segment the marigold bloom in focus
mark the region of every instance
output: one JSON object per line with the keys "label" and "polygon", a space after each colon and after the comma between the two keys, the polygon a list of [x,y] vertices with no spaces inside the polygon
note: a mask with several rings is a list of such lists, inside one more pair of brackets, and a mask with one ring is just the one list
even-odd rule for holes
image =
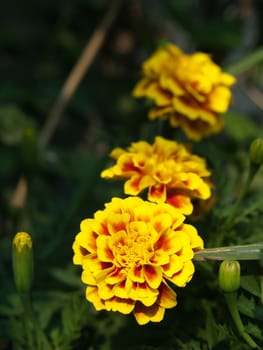
{"label": "marigold bloom in focus", "polygon": [[232,98],[230,86],[234,84],[236,80],[233,76],[222,71],[220,67],[212,61],[209,55],[199,52],[189,55],[185,54],[176,46],[171,43],[157,50],[143,65],[143,79],[138,82],[133,91],[133,96],[149,98],[153,101],[155,106],[149,111],[149,119],[169,119],[171,126],[176,127],[181,127],[189,138],[198,141],[204,136],[219,132],[223,126],[223,120],[221,114],[227,111]]}
{"label": "marigold bloom in focus", "polygon": [[198,201],[205,201],[211,198],[211,183],[209,182],[210,172],[207,168],[205,160],[199,156],[191,154],[183,144],[157,136],[154,143],[151,145],[144,141],[135,142],[126,150],[119,148],[114,149],[111,153],[111,157],[116,159],[116,164],[110,168],[103,171],[100,176],[109,179],[127,179],[124,186],[124,193],[130,195],[137,195],[148,188],[148,200],[155,202],[166,202],[181,210],[184,215],[190,215],[193,211],[194,205],[198,207]]}
{"label": "marigold bloom in focus", "polygon": [[193,225],[183,223],[184,217],[178,210],[167,204],[163,203],[159,204],[145,201],[138,197],[129,197],[125,199],[113,198],[111,202],[106,204],[104,209],[95,213],[93,218],[82,220],[80,227],[81,231],[77,235],[73,244],[74,255],[73,262],[83,266],[82,281],[87,284],[86,297],[94,306],[96,310],[117,311],[124,314],[133,313],[138,323],[142,325],[151,322],[160,322],[164,316],[165,309],[174,307],[177,303],[176,294],[167,283],[167,280],[179,287],[184,287],[192,278],[194,271],[192,260],[195,251],[203,248],[203,242]]}

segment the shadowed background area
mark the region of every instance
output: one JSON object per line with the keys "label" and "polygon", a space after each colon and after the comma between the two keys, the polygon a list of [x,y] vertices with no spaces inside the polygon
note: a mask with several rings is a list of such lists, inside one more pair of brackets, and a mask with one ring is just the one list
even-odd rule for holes
{"label": "shadowed background area", "polygon": [[[218,195],[216,208],[203,219],[195,223],[208,248],[220,245],[253,243],[262,240],[262,200],[259,193],[263,183],[262,167],[252,185],[236,228],[227,235],[220,231],[220,219],[227,217],[225,206],[233,201],[247,171],[247,151],[252,140],[263,135],[263,24],[262,20],[263,4],[261,0],[198,0],[136,0],[110,1],[102,0],[28,1],[11,0],[1,3],[0,23],[0,279],[0,350],[24,349],[21,339],[24,332],[18,321],[22,311],[12,277],[11,252],[12,238],[17,231],[30,231],[34,244],[35,267],[34,298],[36,311],[40,318],[41,327],[46,330],[56,349],[136,350],[183,349],[246,349],[228,327],[229,323],[221,306],[222,297],[216,286],[217,264],[204,262],[196,266],[196,274],[190,285],[178,292],[178,306],[168,312],[163,323],[139,327],[131,317],[107,312],[96,313],[85,299],[85,290],[80,280],[80,269],[72,264],[72,244],[81,220],[91,216],[114,196],[123,197],[122,183],[115,181],[109,182],[100,178],[100,172],[111,164],[108,154],[115,147],[127,147],[132,141],[145,140],[151,142],[155,136],[161,133],[170,138],[187,141],[179,130],[170,130],[167,123],[149,120],[146,116],[151,102],[132,98],[132,90],[141,77],[143,63],[157,47],[169,40],[187,53],[198,51],[209,53],[214,61],[226,70],[231,69],[238,82],[233,88],[233,102],[225,117],[225,127],[222,133],[192,145],[193,151],[206,159],[212,172]],[[239,304],[253,335],[262,342],[262,289],[250,275],[262,273],[260,263],[252,262],[243,267],[248,278]],[[88,56],[79,61],[84,50]],[[77,65],[79,77],[73,72]],[[258,55],[250,58],[257,51]]]}

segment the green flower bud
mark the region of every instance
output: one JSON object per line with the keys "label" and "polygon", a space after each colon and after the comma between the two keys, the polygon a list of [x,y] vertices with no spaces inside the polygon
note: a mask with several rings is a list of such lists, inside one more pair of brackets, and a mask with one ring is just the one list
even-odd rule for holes
{"label": "green flower bud", "polygon": [[218,279],[220,288],[225,292],[235,292],[240,286],[240,265],[238,261],[234,260],[224,260],[221,264],[219,270]]}
{"label": "green flower bud", "polygon": [[26,293],[30,292],[32,284],[33,278],[33,260],[32,241],[31,237],[28,233],[24,232],[20,232],[15,235],[13,242],[12,252],[13,264],[13,271],[15,284],[18,292],[21,293]]}
{"label": "green flower bud", "polygon": [[259,138],[257,139],[256,139],[251,143],[249,152],[250,160],[252,163],[257,164],[259,165],[263,163],[263,139]]}

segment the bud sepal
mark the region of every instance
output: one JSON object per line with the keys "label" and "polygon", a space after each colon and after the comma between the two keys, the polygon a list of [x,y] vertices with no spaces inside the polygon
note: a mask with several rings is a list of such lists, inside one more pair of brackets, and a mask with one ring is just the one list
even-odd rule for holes
{"label": "bud sepal", "polygon": [[238,261],[236,260],[224,260],[220,265],[218,277],[218,280],[220,288],[225,292],[229,293],[234,292],[238,290],[240,286],[240,265]]}
{"label": "bud sepal", "polygon": [[15,236],[13,240],[12,250],[13,268],[14,279],[17,291],[20,293],[29,293],[31,290],[33,279],[33,258],[32,241],[31,237],[28,233],[24,232],[18,232]]}
{"label": "bud sepal", "polygon": [[259,139],[256,139],[251,143],[249,151],[249,155],[251,163],[258,165],[262,164],[263,162],[263,139],[261,138],[257,138]]}

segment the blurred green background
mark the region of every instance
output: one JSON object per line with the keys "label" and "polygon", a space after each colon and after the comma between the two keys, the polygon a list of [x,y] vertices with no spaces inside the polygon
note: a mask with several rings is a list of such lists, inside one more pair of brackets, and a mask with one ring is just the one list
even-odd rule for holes
{"label": "blurred green background", "polygon": [[[80,269],[72,265],[72,244],[81,220],[92,215],[114,196],[122,196],[122,184],[101,180],[99,174],[109,163],[108,153],[115,146],[127,147],[130,142],[141,139],[152,140],[163,128],[158,121],[150,122],[147,118],[148,104],[131,98],[131,92],[141,73],[141,65],[163,41],[171,41],[189,53],[199,50],[210,53],[214,61],[228,69],[263,46],[263,1],[191,0],[123,0],[117,15],[107,33],[106,39],[66,109],[47,146],[40,149],[36,146],[41,131],[67,77],[87,42],[100,22],[112,2],[104,0],[24,1],[12,0],[1,3],[0,23],[0,222],[0,349],[17,349],[18,323],[21,309],[12,278],[11,259],[11,242],[16,231],[28,231],[34,239],[35,269],[34,299],[41,323],[58,349],[148,349],[238,349],[247,349],[226,325],[221,295],[216,286],[216,264],[204,264],[199,268],[193,281],[186,289],[178,291],[179,305],[173,310],[169,310],[163,323],[138,327],[132,317],[108,313],[96,314],[88,303],[84,301],[84,289],[80,281]],[[258,193],[262,186],[262,170],[251,188],[251,201],[254,205],[241,221],[237,229],[227,236],[218,229],[218,224],[225,214],[224,208],[234,197],[247,166],[247,150],[252,139],[263,136],[263,61],[258,61],[238,71],[238,82],[233,89],[234,101],[226,117],[226,127],[222,133],[193,146],[194,151],[207,158],[219,192],[217,207],[209,217],[196,224],[207,246],[250,243],[262,240],[262,202]],[[14,203],[14,194],[22,175],[28,183],[27,200],[21,208]],[[262,341],[262,332],[258,323],[263,320],[262,304],[256,317],[243,310],[246,317],[251,317],[252,331]],[[246,295],[244,305],[254,302],[248,309],[255,308],[260,294],[259,288],[257,293]],[[67,335],[65,329],[75,326],[68,324],[69,320],[77,326],[67,348],[63,340]],[[244,268],[248,275],[261,271],[257,264],[248,264]],[[178,131],[170,131],[170,137],[184,138]],[[217,231],[217,236],[210,233]]]}

